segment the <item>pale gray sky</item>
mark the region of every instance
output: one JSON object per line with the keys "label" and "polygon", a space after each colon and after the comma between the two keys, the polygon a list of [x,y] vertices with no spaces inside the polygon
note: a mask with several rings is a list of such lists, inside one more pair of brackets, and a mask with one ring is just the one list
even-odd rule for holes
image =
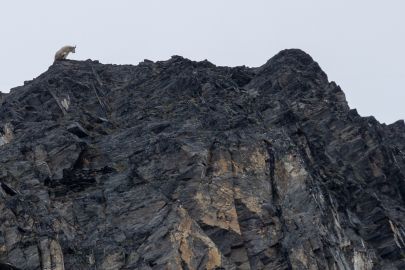
{"label": "pale gray sky", "polygon": [[351,107],[356,108],[362,116],[374,115],[380,122],[391,123],[405,117],[405,0],[337,0],[333,1],[317,0],[206,0],[202,1],[186,0],[70,0],[66,1],[46,0],[5,0],[0,2],[0,91],[8,92],[10,88],[21,85],[24,81],[36,77],[52,64],[54,53],[62,46],[68,44],[77,45],[77,53],[69,58],[81,60],[90,58],[104,63],[127,64],[136,64],[144,59],[165,60],[175,54],[195,60],[207,59],[217,65],[235,66],[239,65],[260,66],[280,50],[287,48],[299,48],[305,50],[319,63],[330,79],[337,82],[343,89]]}

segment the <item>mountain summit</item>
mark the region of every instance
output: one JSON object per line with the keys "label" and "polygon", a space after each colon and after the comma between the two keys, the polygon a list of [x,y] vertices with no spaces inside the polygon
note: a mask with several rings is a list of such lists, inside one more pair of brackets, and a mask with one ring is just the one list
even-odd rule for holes
{"label": "mountain summit", "polygon": [[176,55],[166,61],[153,62],[146,60],[138,65],[105,65],[95,61],[58,61],[39,77],[0,96],[0,263],[0,269],[45,269],[49,270],[182,269],[247,269],[405,269],[405,125],[402,120],[390,125],[381,124],[372,117],[360,117],[356,111],[349,108],[343,92],[336,83],[328,81],[327,76],[310,56],[301,50],[283,50],[259,68],[237,67],[219,67],[207,61],[195,62]]}

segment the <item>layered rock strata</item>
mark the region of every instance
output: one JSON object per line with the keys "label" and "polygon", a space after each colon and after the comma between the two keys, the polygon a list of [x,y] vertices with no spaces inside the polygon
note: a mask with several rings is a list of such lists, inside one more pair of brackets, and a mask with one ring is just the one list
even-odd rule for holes
{"label": "layered rock strata", "polygon": [[372,117],[360,117],[356,111],[349,108],[343,92],[337,84],[329,81],[326,75],[310,56],[299,50],[283,50],[259,68],[235,67],[218,67],[207,61],[195,62],[176,56],[161,62],[145,61],[136,66],[103,65],[96,61],[58,61],[37,78],[0,97],[0,259],[3,263],[0,268],[63,270],[72,269],[191,269],[404,269],[405,225],[405,126],[403,120],[390,125],[381,124]]}

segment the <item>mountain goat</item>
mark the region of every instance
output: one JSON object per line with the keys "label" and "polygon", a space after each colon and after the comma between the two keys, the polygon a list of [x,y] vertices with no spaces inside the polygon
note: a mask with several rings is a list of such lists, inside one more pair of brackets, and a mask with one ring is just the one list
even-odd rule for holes
{"label": "mountain goat", "polygon": [[57,61],[66,59],[69,53],[75,53],[76,46],[65,46],[61,48],[61,49],[57,51],[55,55],[55,59],[53,60]]}

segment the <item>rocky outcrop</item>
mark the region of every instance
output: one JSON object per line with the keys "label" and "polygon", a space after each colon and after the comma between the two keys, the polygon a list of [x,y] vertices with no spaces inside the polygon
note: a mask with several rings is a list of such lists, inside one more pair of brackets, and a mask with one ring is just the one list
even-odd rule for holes
{"label": "rocky outcrop", "polygon": [[4,99],[5,99],[6,94],[5,94],[0,91],[0,106],[2,104]]}
{"label": "rocky outcrop", "polygon": [[333,82],[329,82],[326,75],[309,55],[299,50],[283,50],[260,68],[234,67],[218,67],[207,61],[195,62],[176,56],[161,62],[144,61],[137,66],[104,65],[94,61],[58,61],[37,78],[13,89],[0,106],[0,120],[3,142],[0,148],[0,261],[21,269],[303,269],[404,269],[405,225],[404,207],[405,189],[405,124],[401,120],[391,125],[381,124],[372,117],[362,117],[348,107],[343,91]]}

